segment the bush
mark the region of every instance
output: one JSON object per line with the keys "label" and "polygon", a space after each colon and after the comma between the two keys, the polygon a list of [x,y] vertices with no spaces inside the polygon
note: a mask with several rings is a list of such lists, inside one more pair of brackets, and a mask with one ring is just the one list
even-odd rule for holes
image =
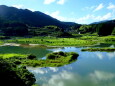
{"label": "bush", "polygon": [[57,53],[60,54],[58,55],[64,56],[64,52],[61,51]]}
{"label": "bush", "polygon": [[36,59],[36,56],[32,54],[28,55],[27,59],[32,59],[30,60]]}
{"label": "bush", "polygon": [[74,52],[70,52],[70,55],[72,55],[71,60],[73,60],[78,59],[76,58],[80,55]]}
{"label": "bush", "polygon": [[56,57],[57,56],[53,53],[49,53],[51,54],[47,54],[46,58],[47,56],[47,59],[55,59]]}

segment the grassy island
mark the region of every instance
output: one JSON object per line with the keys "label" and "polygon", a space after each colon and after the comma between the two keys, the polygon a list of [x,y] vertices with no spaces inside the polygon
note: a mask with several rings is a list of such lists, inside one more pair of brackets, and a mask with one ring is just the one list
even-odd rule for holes
{"label": "grassy island", "polygon": [[80,51],[106,51],[111,52],[115,51],[115,48],[86,48],[88,49],[83,49]]}
{"label": "grassy island", "polygon": [[4,84],[2,85],[7,86],[8,84],[3,81],[10,81],[9,85],[10,84],[13,86],[37,86],[39,85],[34,85],[36,80],[35,79],[34,75],[27,70],[26,67],[26,66],[39,67],[56,67],[63,66],[67,64],[69,64],[75,61],[79,55],[76,53],[72,52],[66,53],[68,52],[55,52],[53,53],[47,54],[46,59],[42,60],[43,59],[39,60],[38,60],[35,55],[29,54],[31,55],[17,54],[0,54],[0,75],[2,79],[1,82],[2,80],[1,84]]}
{"label": "grassy island", "polygon": [[7,60],[7,62],[11,63],[15,63],[17,65],[22,65],[27,66],[38,67],[36,66],[41,67],[56,67],[63,66],[67,64],[69,64],[78,59],[77,58],[79,55],[76,53],[72,52],[66,53],[68,52],[55,52],[53,53],[47,54],[46,59],[37,60],[36,57],[37,56],[35,56],[31,54],[32,55],[28,55],[14,54],[0,54],[0,58]]}

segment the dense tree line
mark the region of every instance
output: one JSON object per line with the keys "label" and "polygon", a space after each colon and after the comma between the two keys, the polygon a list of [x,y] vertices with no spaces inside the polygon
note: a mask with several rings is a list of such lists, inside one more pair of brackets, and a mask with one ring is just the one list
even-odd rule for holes
{"label": "dense tree line", "polygon": [[115,20],[110,20],[112,21],[109,21],[101,23],[96,24],[84,25],[81,26],[76,28],[77,27],[74,27],[74,31],[75,29],[77,33],[86,34],[86,33],[93,34],[91,33],[96,33],[100,36],[114,35],[115,35]]}
{"label": "dense tree line", "polygon": [[10,63],[7,61],[3,59],[0,59],[0,85],[3,86],[31,86],[35,83],[35,79],[34,75],[27,70],[26,67],[20,67],[22,66],[19,67],[12,63]]}

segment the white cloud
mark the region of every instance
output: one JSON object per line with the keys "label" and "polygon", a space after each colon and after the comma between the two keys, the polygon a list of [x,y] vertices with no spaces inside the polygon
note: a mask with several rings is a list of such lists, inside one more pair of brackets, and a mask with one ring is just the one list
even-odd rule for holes
{"label": "white cloud", "polygon": [[96,6],[92,6],[88,7],[82,8],[83,11],[90,10],[94,9]]}
{"label": "white cloud", "polygon": [[101,20],[106,20],[112,17],[112,13],[107,13],[106,15],[102,16],[103,17],[99,19]]}
{"label": "white cloud", "polygon": [[65,0],[60,0],[56,3],[62,5],[65,3]]}
{"label": "white cloud", "polygon": [[109,9],[115,9],[115,5],[111,3],[110,3],[108,7],[106,8]]}
{"label": "white cloud", "polygon": [[109,12],[109,13],[106,14],[101,16],[96,16],[93,14],[89,14],[85,16],[80,18],[74,19],[75,22],[82,23],[83,24],[84,22],[84,24],[88,22],[89,20],[98,21],[108,20],[112,18],[113,16],[113,14]]}
{"label": "white cloud", "polygon": [[101,10],[104,6],[102,2],[101,4],[100,4],[95,8],[93,12]]}
{"label": "white cloud", "polygon": [[[84,24],[86,24],[90,21],[96,21],[94,22],[100,21],[113,19],[113,13],[110,12],[106,14],[101,16],[99,15],[89,14],[80,18],[69,17],[61,16],[60,11],[55,11],[51,13],[47,12],[44,12],[47,14],[53,17],[54,18],[55,18],[62,21],[66,21],[79,23]],[[70,15],[72,15],[71,12]]]}
{"label": "white cloud", "polygon": [[47,14],[53,17],[54,18],[55,18],[62,21],[66,21],[66,17],[60,16],[60,11],[56,11],[51,13],[47,12],[44,12]]}
{"label": "white cloud", "polygon": [[54,2],[58,4],[62,5],[67,1],[65,0],[44,0],[44,4],[50,4]]}
{"label": "white cloud", "polygon": [[13,5],[11,6],[19,9],[27,9],[33,12],[36,10],[29,8],[25,8],[24,5]]}
{"label": "white cloud", "polygon": [[57,0],[44,0],[44,4],[50,4],[56,1]]}
{"label": "white cloud", "polygon": [[22,5],[13,5],[11,6],[15,7],[19,9],[24,8],[24,6]]}
{"label": "white cloud", "polygon": [[98,16],[93,19],[101,21],[103,20],[107,20],[113,16],[112,13],[108,13],[102,16]]}

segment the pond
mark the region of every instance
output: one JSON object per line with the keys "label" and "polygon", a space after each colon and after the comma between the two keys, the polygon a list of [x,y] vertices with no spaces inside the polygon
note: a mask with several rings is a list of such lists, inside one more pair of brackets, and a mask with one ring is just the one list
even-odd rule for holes
{"label": "pond", "polygon": [[28,70],[32,72],[35,75],[36,79],[36,83],[39,84],[41,85],[39,86],[115,86],[115,52],[83,52],[81,51],[82,47],[81,48],[75,47],[68,47],[60,48],[50,49],[35,47],[19,47],[7,46],[3,46],[5,47],[0,47],[0,53],[22,53],[26,54],[28,53],[32,53],[38,56],[38,58],[40,58],[44,57],[47,53],[60,51],[69,52],[75,52],[79,53],[79,56],[77,61],[71,64],[63,66],[64,67],[52,67],[40,68],[36,68],[28,67]]}
{"label": "pond", "polygon": [[45,48],[35,47],[29,46],[25,45],[27,46],[23,45],[25,46],[0,46],[0,53],[4,54],[7,53],[11,53],[24,54],[32,54],[36,55],[38,59],[40,59],[46,55],[46,54],[52,52],[50,51]]}

